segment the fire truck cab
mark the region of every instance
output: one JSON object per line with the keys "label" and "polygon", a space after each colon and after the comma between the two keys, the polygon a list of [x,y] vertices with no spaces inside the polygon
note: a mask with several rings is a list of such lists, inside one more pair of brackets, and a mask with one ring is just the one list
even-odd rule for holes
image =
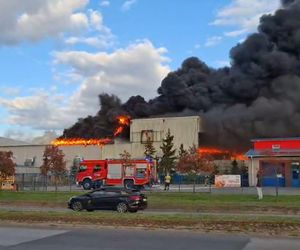
{"label": "fire truck cab", "polygon": [[76,181],[78,185],[82,185],[84,189],[88,189],[101,187],[102,185],[121,186],[128,188],[141,187],[145,185],[149,185],[157,179],[156,168],[155,163],[145,160],[132,160],[129,164],[125,165],[123,160],[85,160],[80,163],[80,167],[76,177]]}

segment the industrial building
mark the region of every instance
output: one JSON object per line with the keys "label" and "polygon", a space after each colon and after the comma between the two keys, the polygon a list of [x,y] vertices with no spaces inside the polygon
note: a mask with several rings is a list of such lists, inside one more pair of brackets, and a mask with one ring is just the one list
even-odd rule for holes
{"label": "industrial building", "polygon": [[[187,149],[194,145],[199,148],[199,141],[200,135],[204,132],[201,122],[201,117],[197,116],[187,116],[183,117],[162,117],[138,119],[132,119],[130,122],[130,138],[126,140],[118,138],[114,139],[113,143],[102,146],[93,145],[87,146],[82,145],[78,146],[59,146],[65,155],[66,165],[69,170],[74,163],[74,159],[78,158],[91,159],[115,159],[120,158],[120,154],[125,150],[129,152],[133,158],[144,158],[145,143],[149,138],[153,143],[158,157],[163,156],[160,147],[168,131],[174,136],[174,148],[179,149],[181,143]],[[252,140],[253,148],[246,153],[249,161],[243,163],[248,166],[249,174],[249,186],[255,186],[257,182],[256,174],[259,168],[263,171],[263,186],[300,187],[300,138],[285,138],[283,139],[258,139]],[[21,175],[39,175],[43,157],[44,149],[50,144],[34,145],[24,142],[20,142],[3,138],[0,138],[0,151],[12,151],[17,165],[16,171],[17,177]],[[225,165],[231,165],[229,160]],[[226,162],[223,160],[216,165]]]}
{"label": "industrial building", "polygon": [[257,182],[257,172],[260,168],[262,171],[262,182],[263,186],[275,186],[277,185],[281,187],[300,187],[300,138],[277,138],[273,139],[258,139],[252,140],[253,145],[252,149],[248,151],[246,155],[250,158],[249,169],[249,183],[251,186],[255,186]]}
{"label": "industrial building", "polygon": [[[202,131],[201,120],[200,116],[187,116],[185,117],[163,117],[139,119],[132,119],[130,122],[130,139],[128,140],[115,139],[113,143],[102,146],[97,146],[93,145],[89,146],[59,146],[65,155],[68,170],[73,164],[73,162],[76,157],[81,157],[85,159],[105,159],[120,158],[120,154],[125,150],[129,152],[133,158],[144,158],[145,144],[148,138],[153,141],[153,144],[157,152],[158,158],[162,155],[160,147],[165,136],[168,131],[174,136],[174,148],[179,148],[182,143],[186,149],[194,145],[198,147],[199,143],[199,135]],[[42,164],[43,155],[46,145],[33,145],[20,142],[16,143],[13,141],[3,141],[0,146],[0,151],[12,151],[17,165],[16,172],[18,174],[40,174],[40,169],[39,168]]]}

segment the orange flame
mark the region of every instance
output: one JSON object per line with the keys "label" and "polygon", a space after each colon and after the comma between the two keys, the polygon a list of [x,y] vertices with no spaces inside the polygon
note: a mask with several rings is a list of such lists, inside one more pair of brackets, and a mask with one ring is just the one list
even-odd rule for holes
{"label": "orange flame", "polygon": [[130,122],[130,116],[129,116],[123,115],[125,116],[118,116],[117,118],[119,126],[115,129],[114,133],[114,137],[115,137],[121,134],[126,126],[129,126]]}
{"label": "orange flame", "polygon": [[130,122],[130,116],[123,115],[125,116],[118,116],[117,118],[119,125],[128,126],[129,126]]}
{"label": "orange flame", "polygon": [[115,130],[114,135],[115,137],[122,133],[124,129],[125,128],[120,126]]}
{"label": "orange flame", "polygon": [[130,116],[129,116],[123,115],[125,116],[118,116],[117,119],[118,123],[118,127],[114,130],[113,138],[91,139],[78,138],[62,139],[57,139],[51,142],[52,145],[59,146],[66,146],[85,145],[83,146],[94,145],[103,146],[107,144],[112,142],[114,137],[115,137],[121,134],[124,130],[126,126],[129,126],[130,122]]}
{"label": "orange flame", "polygon": [[220,158],[233,160],[237,160],[242,161],[247,160],[247,158],[244,154],[232,152],[228,150],[225,150],[217,148],[208,148],[202,147],[197,150],[199,150],[199,154],[206,155],[211,155],[217,157],[215,158]]}

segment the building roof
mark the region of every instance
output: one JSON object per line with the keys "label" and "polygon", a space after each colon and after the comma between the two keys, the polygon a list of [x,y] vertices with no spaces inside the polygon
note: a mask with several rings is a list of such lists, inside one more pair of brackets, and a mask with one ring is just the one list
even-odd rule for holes
{"label": "building roof", "polygon": [[290,157],[295,156],[300,157],[300,149],[289,149],[271,150],[260,150],[250,149],[245,155],[250,158],[269,157]]}
{"label": "building roof", "polygon": [[0,146],[14,146],[29,145],[29,143],[22,141],[12,139],[3,137],[0,137]]}
{"label": "building roof", "polygon": [[296,140],[300,140],[300,137],[290,137],[288,138],[262,138],[252,139],[251,142],[267,141],[287,141]]}
{"label": "building roof", "polygon": [[190,118],[194,119],[202,117],[199,115],[181,115],[171,114],[167,114],[165,115],[160,115],[147,117],[141,118],[137,118],[131,119],[135,121],[141,120],[145,120],[162,119],[192,119]]}

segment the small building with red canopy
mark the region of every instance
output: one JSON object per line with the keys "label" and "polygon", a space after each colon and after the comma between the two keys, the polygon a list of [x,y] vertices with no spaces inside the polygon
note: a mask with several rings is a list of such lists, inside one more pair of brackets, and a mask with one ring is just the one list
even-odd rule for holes
{"label": "small building with red canopy", "polygon": [[256,139],[252,140],[253,148],[246,153],[246,156],[250,159],[249,168],[249,182],[250,186],[255,186],[257,182],[257,172],[260,168],[262,171],[262,180],[263,186],[274,186],[278,185],[280,187],[300,187],[300,136],[295,138],[283,138],[261,139]]}

